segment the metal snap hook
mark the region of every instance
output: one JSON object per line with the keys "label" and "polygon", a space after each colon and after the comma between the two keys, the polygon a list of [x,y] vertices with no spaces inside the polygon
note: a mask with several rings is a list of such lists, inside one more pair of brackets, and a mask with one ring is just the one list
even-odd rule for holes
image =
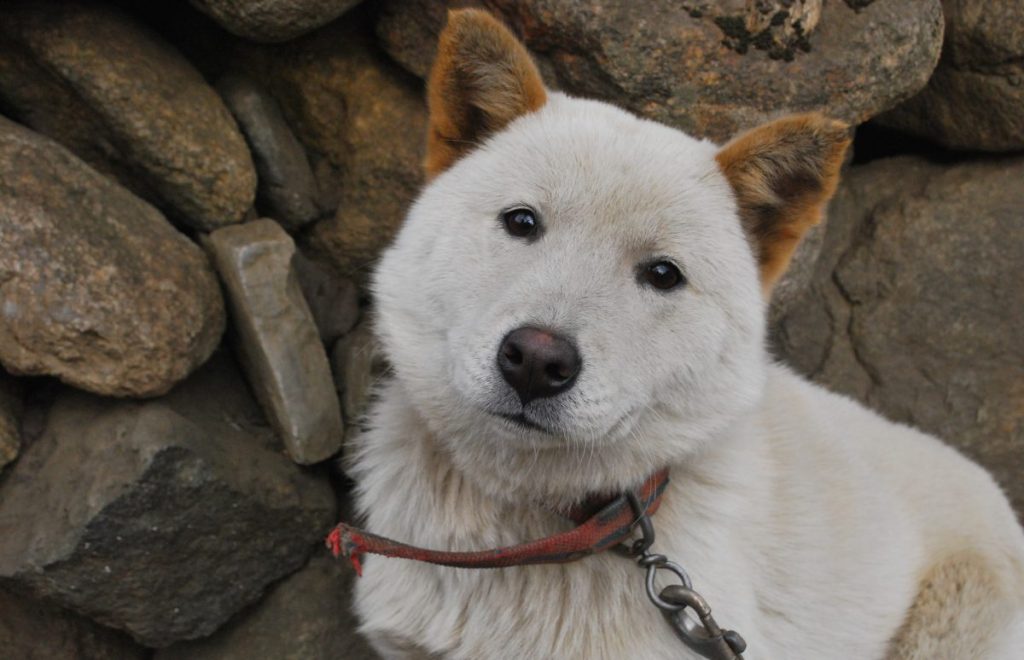
{"label": "metal snap hook", "polygon": [[[687,607],[688,603],[676,603],[668,601],[662,597],[665,591],[660,592],[656,591],[655,580],[656,574],[659,569],[667,570],[676,575],[685,589],[692,590],[692,583],[690,577],[681,566],[659,555],[649,555],[649,557],[656,557],[662,560],[656,563],[652,562],[647,565],[645,584],[648,597],[654,605],[664,612],[677,612]],[[645,558],[641,558],[642,565]]]}

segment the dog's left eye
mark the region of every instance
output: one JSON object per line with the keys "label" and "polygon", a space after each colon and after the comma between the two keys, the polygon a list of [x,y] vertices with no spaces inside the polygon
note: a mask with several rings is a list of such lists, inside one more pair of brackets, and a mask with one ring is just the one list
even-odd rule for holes
{"label": "dog's left eye", "polygon": [[642,269],[641,276],[644,281],[657,289],[666,290],[672,289],[682,285],[686,282],[685,278],[675,265],[667,261],[659,261],[648,265]]}
{"label": "dog's left eye", "polygon": [[538,223],[533,211],[526,208],[518,208],[507,211],[503,213],[502,218],[506,231],[512,236],[526,238],[534,236],[537,232],[538,228]]}

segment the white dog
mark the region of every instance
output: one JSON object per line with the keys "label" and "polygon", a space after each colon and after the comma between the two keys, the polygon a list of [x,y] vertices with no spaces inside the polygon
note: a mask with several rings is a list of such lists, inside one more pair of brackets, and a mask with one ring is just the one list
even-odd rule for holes
{"label": "white dog", "polygon": [[[1004,497],[987,473],[932,437],[891,422],[774,364],[764,350],[765,300],[803,233],[816,222],[835,187],[848,140],[847,127],[814,114],[784,118],[752,130],[722,148],[600,103],[546,91],[526,50],[490,14],[467,10],[450,13],[430,80],[427,171],[431,178],[374,275],[379,337],[394,370],[349,458],[360,511],[369,531],[432,550],[483,550],[513,545],[573,529],[560,512],[595,496],[629,492],[666,467],[671,479],[651,520],[658,536],[652,548],[685,568],[721,625],[746,639],[744,658],[1024,658],[1024,536]],[[369,557],[354,596],[363,631],[386,657],[643,659],[700,657],[650,601],[638,563],[610,551],[571,562],[495,569],[453,568],[394,558]],[[657,571],[660,589],[674,573]],[[715,632],[691,623],[698,636]]]}

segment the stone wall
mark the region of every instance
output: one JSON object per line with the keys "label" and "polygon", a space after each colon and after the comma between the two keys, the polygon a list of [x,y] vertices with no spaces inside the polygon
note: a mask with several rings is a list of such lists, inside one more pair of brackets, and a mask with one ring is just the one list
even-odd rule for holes
{"label": "stone wall", "polygon": [[818,109],[858,126],[853,157],[825,224],[804,244],[771,303],[771,348],[794,369],[893,418],[936,433],[991,469],[1024,513],[1024,221],[1024,6],[1020,2],[821,0],[628,1],[236,0],[65,2],[50,0],[0,5],[0,567],[0,656],[16,658],[371,658],[348,611],[349,570],[326,559],[321,539],[346,505],[346,480],[334,468],[345,434],[356,429],[372,382],[385,372],[369,329],[367,274],[419,189],[425,114],[421,86],[447,6],[485,6],[504,18],[534,53],[550,87],[601,99],[715,141],[781,113]]}

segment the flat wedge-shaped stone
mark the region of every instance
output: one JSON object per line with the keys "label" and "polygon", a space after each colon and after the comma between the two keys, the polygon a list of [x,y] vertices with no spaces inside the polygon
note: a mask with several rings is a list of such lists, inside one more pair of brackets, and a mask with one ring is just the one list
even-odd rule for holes
{"label": "flat wedge-shaped stone", "polygon": [[329,363],[310,310],[302,294],[292,263],[295,247],[294,242],[275,222],[266,219],[220,229],[209,236],[208,244],[225,286],[246,374],[268,417],[294,460],[305,465],[327,459],[340,449],[343,431],[339,402],[335,393]]}
{"label": "flat wedge-shaped stone", "polygon": [[217,359],[161,400],[144,402],[104,399],[69,390],[58,396],[41,437],[25,449],[0,488],[0,588],[7,586],[72,609],[105,625],[125,630],[141,643],[155,648],[211,634],[236,612],[258,599],[268,585],[302,566],[335,517],[334,497],[327,479],[310,475],[281,455],[241,377]]}

